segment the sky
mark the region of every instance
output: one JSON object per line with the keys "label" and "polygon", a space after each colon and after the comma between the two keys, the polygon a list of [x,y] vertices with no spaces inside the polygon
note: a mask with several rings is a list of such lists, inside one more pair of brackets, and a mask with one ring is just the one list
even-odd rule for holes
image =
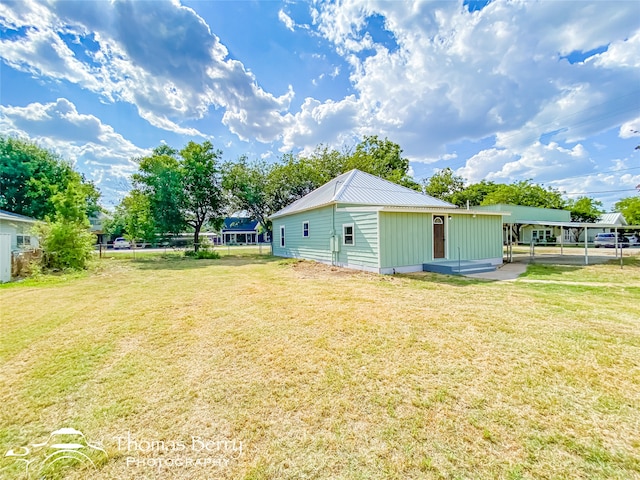
{"label": "sky", "polygon": [[600,200],[608,211],[621,198],[638,194],[640,175],[640,89],[640,2],[634,0],[564,1],[492,0],[307,2],[175,0],[171,1],[69,0],[62,1],[0,0],[0,134],[29,138],[61,155],[101,189],[103,206],[113,208],[131,187],[129,177],[136,169],[136,160],[163,143],[178,149],[190,142],[211,141],[227,161],[244,155],[253,160],[277,161],[284,153],[309,154],[319,145],[340,149],[354,147],[364,136],[375,135],[399,143],[417,181],[447,167],[473,184],[484,179],[504,184],[525,179],[565,192],[569,198],[584,195]]}

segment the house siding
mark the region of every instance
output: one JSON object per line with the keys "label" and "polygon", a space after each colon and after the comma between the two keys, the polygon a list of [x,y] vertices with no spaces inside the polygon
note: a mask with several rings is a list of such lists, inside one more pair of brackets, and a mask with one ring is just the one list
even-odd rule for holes
{"label": "house siding", "polygon": [[[338,208],[335,215],[335,221],[336,233],[339,237],[340,246],[340,250],[337,255],[337,265],[350,266],[360,267],[369,270],[377,270],[379,266],[378,255],[378,229],[377,212],[354,212],[342,211]],[[343,245],[343,230],[342,226],[346,224],[354,224],[355,245]]]}
{"label": "house siding", "polygon": [[[331,223],[332,217],[332,207],[325,207],[279,218],[273,219],[273,254],[276,256],[298,258],[304,258],[324,262],[331,262],[330,240],[332,227]],[[309,221],[309,237],[303,237],[303,225],[305,221]],[[281,240],[280,229],[281,225],[285,227],[285,247],[281,247]]]}
{"label": "house siding", "polygon": [[[272,252],[277,256],[309,259],[322,262],[374,271],[378,270],[378,253],[377,212],[355,212],[341,211],[339,207],[333,212],[333,205],[277,218],[273,220],[274,247]],[[342,227],[346,224],[354,224],[354,245],[344,245]],[[333,233],[337,236],[339,244],[339,251],[333,255],[331,248],[331,239]],[[285,247],[280,247],[280,228],[285,225]],[[303,237],[303,222],[309,222],[309,237]]]}
{"label": "house siding", "polygon": [[448,222],[448,258],[452,260],[462,259],[467,260],[501,259],[503,255],[502,230],[502,218],[498,216],[485,216],[459,215],[453,214]]}
{"label": "house siding", "polygon": [[38,238],[30,233],[34,225],[33,223],[15,222],[2,219],[0,222],[0,234],[9,234],[11,237],[11,250],[18,250],[17,241],[17,235],[28,235],[31,239],[31,244],[34,248],[38,246]]}
{"label": "house siding", "polygon": [[432,215],[424,213],[400,213],[380,212],[380,265],[382,269],[421,265],[433,258],[432,230]]}

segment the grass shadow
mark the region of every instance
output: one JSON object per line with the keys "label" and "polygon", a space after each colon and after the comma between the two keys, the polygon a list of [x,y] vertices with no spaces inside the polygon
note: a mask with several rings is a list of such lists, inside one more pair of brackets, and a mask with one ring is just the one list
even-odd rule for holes
{"label": "grass shadow", "polygon": [[463,287],[473,286],[483,284],[489,284],[497,282],[497,280],[467,277],[462,275],[451,275],[432,272],[417,272],[413,273],[397,274],[395,276],[402,278],[406,278],[420,282],[426,282],[452,286]]}
{"label": "grass shadow", "polygon": [[239,266],[248,265],[265,264],[279,260],[279,258],[268,255],[253,254],[237,255],[226,255],[222,256],[218,259],[198,259],[186,257],[180,254],[170,254],[168,255],[160,254],[157,256],[148,256],[144,258],[133,260],[128,260],[128,265],[139,270],[184,270],[204,268],[212,266]]}

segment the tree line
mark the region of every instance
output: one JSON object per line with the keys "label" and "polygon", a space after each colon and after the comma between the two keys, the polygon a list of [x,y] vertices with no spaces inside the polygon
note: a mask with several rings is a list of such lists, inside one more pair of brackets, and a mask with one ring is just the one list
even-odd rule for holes
{"label": "tree line", "polygon": [[[154,149],[149,156],[134,159],[139,167],[132,177],[132,188],[116,207],[106,225],[110,233],[126,236],[133,241],[153,242],[159,237],[192,232],[196,250],[200,243],[200,233],[204,228],[218,230],[226,216],[242,210],[270,233],[271,227],[269,216],[339,175],[355,168],[462,207],[503,203],[570,210],[573,222],[594,222],[603,214],[602,203],[586,196],[567,200],[559,190],[539,185],[527,180],[504,184],[484,180],[470,184],[447,167],[419,183],[412,178],[408,159],[403,156],[400,146],[386,138],[366,136],[355,147],[338,150],[321,145],[308,155],[283,154],[275,163],[242,156],[233,161],[223,160],[223,153],[210,142],[189,142],[181,151],[164,144]],[[84,251],[64,258],[51,254],[52,265],[60,267],[83,263],[90,254],[89,217],[99,212],[99,191],[94,184],[75,171],[70,162],[28,140],[0,136],[0,208],[42,220],[43,247],[51,252],[62,252],[64,244],[81,244]],[[616,205],[630,224],[640,224],[640,195],[621,199]]]}

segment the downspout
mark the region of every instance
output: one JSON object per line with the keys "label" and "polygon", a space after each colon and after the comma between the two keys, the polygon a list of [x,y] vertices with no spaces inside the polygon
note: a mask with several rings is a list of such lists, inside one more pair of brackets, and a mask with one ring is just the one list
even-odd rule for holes
{"label": "downspout", "polygon": [[337,251],[336,253],[335,243],[337,242],[336,238],[335,227],[335,215],[337,204],[334,203],[332,210],[332,222],[331,239],[330,243],[332,263],[332,266],[335,266],[337,262],[336,261]]}

